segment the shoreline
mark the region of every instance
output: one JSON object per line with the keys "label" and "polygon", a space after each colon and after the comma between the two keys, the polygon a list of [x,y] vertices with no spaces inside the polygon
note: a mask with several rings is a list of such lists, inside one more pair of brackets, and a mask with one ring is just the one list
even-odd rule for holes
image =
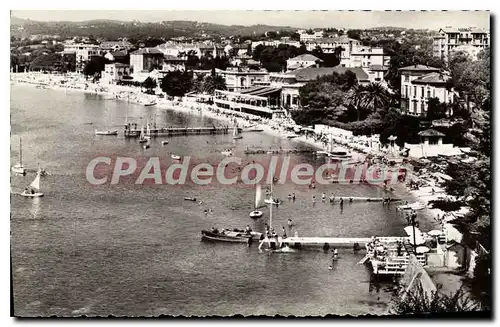
{"label": "shoreline", "polygon": [[[65,76],[61,76],[46,74],[19,73],[11,75],[11,84],[26,85],[51,89],[57,91],[85,93],[111,97],[116,101],[128,101],[132,95],[132,103],[141,104],[155,100],[157,109],[170,110],[192,115],[199,115],[231,124],[236,120],[237,124],[243,128],[251,126],[256,126],[262,129],[264,134],[285,139],[284,131],[279,126],[285,122],[255,116],[220,108],[210,105],[193,101],[185,101],[188,99],[183,97],[181,101],[172,101],[143,93],[135,87],[111,85],[107,86],[91,83],[81,78],[75,79],[73,83],[63,84],[54,81],[62,81]],[[415,202],[427,203],[419,193],[408,189],[407,182],[396,184],[391,194],[400,198],[410,198]],[[304,135],[299,135],[290,142],[298,142],[312,147],[317,150],[327,151],[328,146],[323,141]],[[350,149],[354,161],[366,162],[367,154],[362,151],[352,148],[347,144],[334,139],[333,143]],[[426,207],[422,216],[428,225],[436,225],[437,215],[431,208]]]}

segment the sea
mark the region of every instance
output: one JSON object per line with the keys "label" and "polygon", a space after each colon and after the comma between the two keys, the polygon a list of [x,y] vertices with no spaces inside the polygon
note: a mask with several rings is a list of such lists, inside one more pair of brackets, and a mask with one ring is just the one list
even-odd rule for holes
{"label": "sea", "polygon": [[[196,135],[170,137],[168,146],[160,143],[168,138],[154,138],[149,149],[143,149],[135,139],[124,138],[122,132],[125,122],[154,122],[159,126],[198,127],[228,124],[197,112],[189,113],[153,106],[147,107],[101,95],[37,88],[27,85],[11,85],[11,165],[19,161],[19,139],[22,138],[23,162],[31,171],[25,176],[11,176],[11,269],[13,285],[14,314],[21,317],[56,316],[207,316],[260,315],[303,316],[383,314],[387,312],[393,289],[392,281],[374,279],[368,266],[357,264],[365,253],[341,248],[334,269],[330,270],[331,254],[320,249],[306,249],[291,253],[260,252],[256,245],[201,242],[201,230],[215,228],[243,228],[247,225],[261,232],[270,217],[266,208],[261,220],[255,221],[248,217],[254,206],[255,187],[243,185],[137,185],[130,183],[91,185],[84,174],[89,161],[97,156],[149,158],[160,157],[168,159],[171,153],[213,163],[223,159],[222,150],[232,147],[236,156],[248,161],[266,160],[267,154],[244,155],[245,147],[312,149],[307,144],[262,133],[243,133],[243,139],[233,140],[231,135]],[[291,183],[274,186],[274,194],[284,201],[273,213],[273,225],[279,231],[292,218],[295,232],[302,236],[361,237],[404,235],[405,219],[396,213],[396,205],[384,206],[379,203],[345,203],[342,207],[321,202],[321,192],[343,196],[383,196],[381,188],[368,185],[317,184],[315,189]],[[32,182],[39,166],[50,174],[41,178],[42,198],[24,198],[18,194]],[[310,153],[290,154],[293,162],[317,164],[320,159]],[[118,136],[95,136],[95,130],[118,129]],[[296,202],[287,201],[287,195],[296,193]],[[185,201],[184,197],[195,197],[197,201]],[[313,194],[318,201],[312,203]]]}

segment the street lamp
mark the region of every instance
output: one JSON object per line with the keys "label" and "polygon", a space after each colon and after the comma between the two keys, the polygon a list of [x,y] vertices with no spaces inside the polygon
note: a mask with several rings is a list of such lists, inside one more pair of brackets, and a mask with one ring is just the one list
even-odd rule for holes
{"label": "street lamp", "polygon": [[416,221],[416,214],[414,213],[412,213],[410,219],[411,224],[413,228],[413,244],[415,255],[416,253],[416,233],[415,229]]}

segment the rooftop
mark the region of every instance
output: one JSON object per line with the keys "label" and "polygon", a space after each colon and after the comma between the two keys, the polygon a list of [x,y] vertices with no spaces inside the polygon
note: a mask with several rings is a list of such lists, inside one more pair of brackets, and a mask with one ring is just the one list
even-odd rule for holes
{"label": "rooftop", "polygon": [[447,74],[442,73],[438,72],[434,72],[421,76],[411,82],[413,83],[420,84],[445,84],[450,78],[451,77]]}
{"label": "rooftop", "polygon": [[375,71],[386,71],[390,68],[388,66],[378,65],[370,65],[369,68],[370,70]]}
{"label": "rooftop", "polygon": [[323,38],[318,38],[309,42],[310,43],[341,43],[356,42],[360,42],[359,40],[353,39],[346,36],[339,36],[341,37]]}
{"label": "rooftop", "polygon": [[144,48],[140,49],[131,53],[131,55],[142,55],[147,54],[158,55],[162,55],[163,57],[163,53],[159,50],[155,48]]}
{"label": "rooftop", "polygon": [[343,74],[348,71],[350,71],[354,73],[359,81],[368,81],[368,76],[364,70],[359,67],[355,67],[354,68],[338,66],[332,67],[309,67],[301,69],[296,70],[285,75],[294,76],[298,82],[304,82],[311,81],[321,76],[330,75],[335,72],[339,74]]}
{"label": "rooftop", "polygon": [[415,65],[408,66],[398,69],[401,71],[422,71],[437,72],[441,69],[425,65],[417,64]]}
{"label": "rooftop", "polygon": [[428,129],[423,131],[422,131],[418,133],[419,136],[430,137],[443,137],[446,135],[442,133],[433,129]]}
{"label": "rooftop", "polygon": [[288,59],[288,60],[293,61],[314,61],[314,62],[318,61],[322,62],[323,60],[320,59],[313,55],[309,54],[305,54],[292,58]]}
{"label": "rooftop", "polygon": [[185,61],[184,59],[171,55],[164,55],[164,59],[167,61]]}

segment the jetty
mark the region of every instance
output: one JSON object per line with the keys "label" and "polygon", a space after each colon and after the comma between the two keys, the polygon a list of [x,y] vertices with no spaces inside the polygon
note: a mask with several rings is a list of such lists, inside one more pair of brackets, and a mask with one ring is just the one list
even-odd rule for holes
{"label": "jetty", "polygon": [[[325,249],[336,247],[339,248],[354,248],[355,244],[360,249],[366,249],[366,245],[374,240],[369,237],[348,238],[336,237],[292,237],[294,236],[285,238],[278,237],[278,242],[285,244],[292,248],[311,247],[319,247]],[[377,237],[381,242],[392,243],[399,241],[408,240],[407,236],[402,237]],[[262,241],[269,244],[276,243],[276,238],[266,238]]]}
{"label": "jetty", "polygon": [[[339,199],[344,199],[344,203],[355,202],[383,202],[383,201],[388,199],[389,198],[373,197],[357,197],[339,196],[335,196],[335,202],[337,202],[341,200]],[[403,200],[399,198],[390,198],[391,203],[392,202],[396,202],[401,201]]]}
{"label": "jetty", "polygon": [[288,154],[309,153],[314,153],[317,152],[313,150],[301,149],[302,150],[296,149],[245,149],[243,154]]}
{"label": "jetty", "polygon": [[[152,128],[144,135],[153,137],[160,136],[176,136],[199,135],[229,134],[232,133],[234,128],[224,127],[171,127],[167,128]],[[139,129],[135,129],[126,127],[124,131],[124,137],[138,137],[142,131]],[[241,128],[237,129],[241,132]]]}

